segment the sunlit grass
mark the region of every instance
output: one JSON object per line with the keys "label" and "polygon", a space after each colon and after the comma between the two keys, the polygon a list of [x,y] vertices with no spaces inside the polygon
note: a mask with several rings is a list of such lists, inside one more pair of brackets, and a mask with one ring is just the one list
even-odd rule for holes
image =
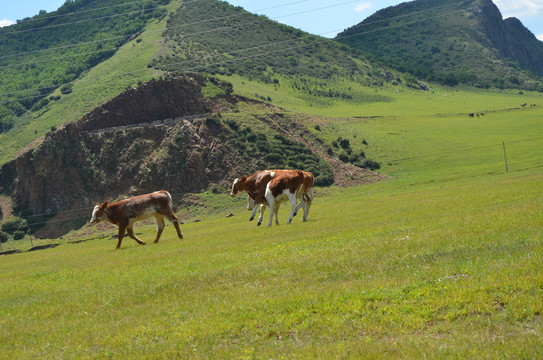
{"label": "sunlit grass", "polygon": [[[19,359],[42,358],[242,358],[246,359],[389,358],[543,358],[543,281],[542,258],[543,148],[540,144],[542,105],[532,109],[518,109],[519,95],[513,92],[503,94],[462,89],[451,98],[439,93],[407,92],[393,93],[389,103],[358,104],[339,102],[330,107],[310,106],[280,90],[276,97],[260,84],[240,80],[233,88],[271,97],[275,105],[302,109],[322,125],[319,135],[329,143],[340,135],[350,140],[354,151],[364,150],[367,156],[379,160],[390,179],[377,184],[348,188],[319,188],[307,224],[298,216],[287,226],[285,207],[280,212],[281,226],[259,227],[248,219],[243,197],[233,200],[226,194],[203,193],[197,196],[207,207],[182,210],[184,240],[177,239],[173,227],[168,225],[159,244],[151,244],[156,229],[152,221],[137,227],[135,232],[149,244],[143,247],[126,237],[121,250],[115,251],[114,228],[84,234],[89,228],[56,240],[57,248],[5,256],[0,259],[1,286],[0,297],[0,358]],[[509,173],[504,168],[503,141],[508,153]],[[541,95],[528,93],[529,102],[537,103]],[[486,116],[470,118],[467,113],[484,111]],[[243,122],[243,104],[234,115]]]}
{"label": "sunlit grass", "polygon": [[[385,357],[451,356],[470,357],[483,352],[485,356],[540,357],[543,303],[541,211],[543,176],[533,173],[492,176],[440,189],[414,190],[395,188],[390,184],[330,191],[315,200],[309,222],[260,228],[247,221],[244,209],[237,209],[233,218],[211,217],[201,222],[182,225],[185,240],[175,239],[172,226],[167,227],[160,244],[141,246],[127,238],[121,251],[114,251],[114,240],[96,240],[75,244],[65,244],[53,249],[4,257],[0,267],[3,277],[3,291],[0,295],[3,350],[18,358],[42,357],[52,353],[65,358],[98,357],[187,357],[191,358],[260,357],[302,358],[363,356],[384,351]],[[155,228],[150,225],[138,229],[144,239],[151,239]]]}

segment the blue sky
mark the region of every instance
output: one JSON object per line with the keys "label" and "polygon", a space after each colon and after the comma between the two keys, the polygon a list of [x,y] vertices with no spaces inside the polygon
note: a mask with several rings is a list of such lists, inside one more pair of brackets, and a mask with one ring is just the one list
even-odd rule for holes
{"label": "blue sky", "polygon": [[[310,33],[329,37],[333,37],[339,32],[360,22],[378,10],[382,8],[401,3],[403,0],[385,0],[381,1],[373,0],[241,0],[227,0],[231,4],[244,7],[248,11],[266,15],[272,19],[301,29]],[[514,16],[520,19],[526,27],[530,29],[543,42],[543,0],[494,0],[505,18]],[[0,26],[8,25],[14,22],[37,14],[41,9],[49,12],[57,10],[66,0],[25,0],[19,1],[1,0],[0,9]]]}

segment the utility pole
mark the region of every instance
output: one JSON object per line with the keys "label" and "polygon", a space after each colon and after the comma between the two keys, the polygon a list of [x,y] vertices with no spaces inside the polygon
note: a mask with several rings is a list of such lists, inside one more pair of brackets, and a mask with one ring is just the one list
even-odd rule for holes
{"label": "utility pole", "polygon": [[506,171],[508,174],[508,168],[507,159],[505,146],[505,142],[503,140],[503,145],[504,157],[505,161]]}

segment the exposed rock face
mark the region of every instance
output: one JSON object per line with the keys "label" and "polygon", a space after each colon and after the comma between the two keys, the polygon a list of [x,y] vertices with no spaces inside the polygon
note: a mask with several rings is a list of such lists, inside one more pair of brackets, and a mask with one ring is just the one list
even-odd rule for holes
{"label": "exposed rock face", "polygon": [[78,121],[78,128],[83,131],[130,125],[183,116],[204,113],[208,104],[201,92],[201,87],[204,83],[204,79],[196,74],[191,77],[182,77],[170,80],[154,80],[125,92],[101,106],[97,107]]}
{"label": "exposed rock face", "polygon": [[543,75],[543,42],[540,41],[517,18],[510,18],[503,20],[501,14],[496,6],[485,4],[477,13],[485,30],[484,32],[490,40],[492,44],[503,56],[517,61],[521,67],[531,70],[534,74]]}
{"label": "exposed rock face", "polygon": [[[153,81],[139,88],[130,90],[91,112],[76,123],[71,123],[54,132],[47,135],[41,145],[0,168],[0,186],[13,198],[17,208],[27,214],[50,214],[66,210],[90,207],[98,202],[115,199],[123,195],[133,195],[162,189],[166,189],[180,198],[183,193],[202,191],[212,183],[228,181],[235,175],[236,167],[233,152],[219,140],[220,127],[212,122],[209,126],[204,118],[177,119],[177,123],[159,123],[154,120],[197,114],[210,110],[214,107],[200,92],[201,79],[182,78]],[[111,129],[112,126],[123,126],[152,121],[156,123],[121,129]]]}

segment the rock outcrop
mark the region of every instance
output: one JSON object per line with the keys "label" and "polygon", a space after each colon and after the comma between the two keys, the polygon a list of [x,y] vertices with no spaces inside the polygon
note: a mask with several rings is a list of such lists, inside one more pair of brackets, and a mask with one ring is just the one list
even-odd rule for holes
{"label": "rock outcrop", "polygon": [[196,77],[182,77],[169,80],[155,80],[122,94],[96,109],[75,123],[70,123],[53,132],[49,133],[38,147],[23,154],[0,168],[0,185],[13,199],[17,209],[25,215],[47,215],[69,210],[88,208],[101,201],[163,189],[167,189],[179,198],[185,193],[205,190],[211,184],[231,180],[236,169],[233,152],[220,139],[220,126],[215,122],[206,121],[204,113],[212,110],[215,105],[212,101],[203,97],[200,88],[204,80]]}

